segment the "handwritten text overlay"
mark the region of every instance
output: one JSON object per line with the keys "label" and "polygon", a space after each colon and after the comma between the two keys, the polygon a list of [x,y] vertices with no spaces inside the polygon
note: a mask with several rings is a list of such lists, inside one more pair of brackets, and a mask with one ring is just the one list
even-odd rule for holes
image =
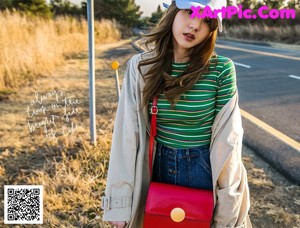
{"label": "handwritten text overlay", "polygon": [[27,125],[31,134],[38,130],[44,132],[46,139],[57,141],[57,136],[72,136],[77,129],[77,125],[75,121],[75,116],[83,112],[82,111],[79,106],[81,102],[73,96],[69,95],[65,91],[59,90],[55,90],[42,95],[35,91],[34,98],[27,107],[26,112],[28,121]]}

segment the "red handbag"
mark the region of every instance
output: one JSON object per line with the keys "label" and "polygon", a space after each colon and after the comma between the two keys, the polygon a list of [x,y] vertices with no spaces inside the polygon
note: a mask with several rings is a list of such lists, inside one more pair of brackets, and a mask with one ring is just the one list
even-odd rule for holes
{"label": "red handbag", "polygon": [[[209,190],[205,190],[192,188],[169,184],[154,182],[151,181],[148,193],[144,217],[144,221],[143,228],[210,228],[213,218],[214,201],[213,200],[213,192]],[[157,104],[158,97],[155,97],[151,109],[152,118],[151,119],[150,140],[149,157],[149,168],[150,174],[152,177],[152,166],[153,154],[154,138],[156,135],[156,119],[158,111]]]}

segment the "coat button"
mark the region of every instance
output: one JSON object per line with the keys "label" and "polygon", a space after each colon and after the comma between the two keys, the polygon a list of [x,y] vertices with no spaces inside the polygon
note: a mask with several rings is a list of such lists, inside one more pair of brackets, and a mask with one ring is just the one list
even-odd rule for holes
{"label": "coat button", "polygon": [[184,220],[185,216],[185,211],[181,208],[174,208],[171,212],[170,214],[171,218],[174,222],[182,222]]}

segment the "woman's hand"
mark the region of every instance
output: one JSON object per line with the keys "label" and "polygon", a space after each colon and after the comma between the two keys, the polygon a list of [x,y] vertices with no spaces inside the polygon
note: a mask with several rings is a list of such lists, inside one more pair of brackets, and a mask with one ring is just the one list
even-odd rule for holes
{"label": "woman's hand", "polygon": [[115,227],[118,228],[125,228],[126,224],[125,220],[124,222],[116,221],[115,222],[113,221],[108,222]]}

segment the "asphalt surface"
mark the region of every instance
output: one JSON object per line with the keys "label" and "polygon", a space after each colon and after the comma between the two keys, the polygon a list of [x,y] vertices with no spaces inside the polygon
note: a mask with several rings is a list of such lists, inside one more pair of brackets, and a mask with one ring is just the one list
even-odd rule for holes
{"label": "asphalt surface", "polygon": [[[235,62],[251,66],[251,68],[247,68],[236,64],[237,80],[240,98],[240,104],[241,108],[280,131],[300,143],[300,51],[293,51],[281,50],[273,48],[218,40],[218,44],[216,50],[217,53],[231,58]],[[299,76],[299,79],[289,77],[289,75]],[[226,49],[228,48],[239,48],[243,50]],[[281,56],[272,56],[267,54],[277,54]],[[298,57],[299,59],[288,59],[291,57]],[[248,52],[249,51],[254,51],[258,53]],[[260,52],[266,53],[262,55]]]}
{"label": "asphalt surface", "polygon": [[[216,50],[218,54],[226,56],[230,58],[236,63],[237,81],[240,99],[239,104],[242,109],[298,142],[300,142],[300,50],[287,50],[276,48],[218,40]],[[296,184],[300,184],[300,152],[290,147],[280,139],[268,133],[247,119],[243,117],[243,126],[245,131],[244,142],[260,156],[269,163],[276,169]]]}
{"label": "asphalt surface", "polygon": [[[235,63],[237,75],[237,82],[239,93],[239,102],[241,109],[247,112],[281,132],[299,143],[300,141],[300,52],[300,48],[297,50],[292,50],[228,41],[218,39],[216,49],[217,54],[231,58]],[[275,137],[267,132],[259,126],[243,116],[244,138],[244,143],[253,150],[257,154],[294,183],[300,185],[300,151],[293,148],[284,142],[281,138]],[[134,46],[139,49],[137,45]]]}

